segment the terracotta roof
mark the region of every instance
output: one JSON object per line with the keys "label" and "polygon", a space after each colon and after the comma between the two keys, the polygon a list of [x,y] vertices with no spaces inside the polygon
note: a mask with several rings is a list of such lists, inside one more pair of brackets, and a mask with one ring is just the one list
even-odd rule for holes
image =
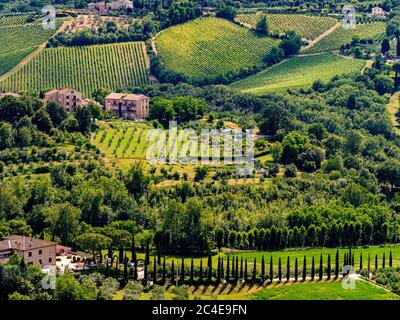
{"label": "terracotta roof", "polygon": [[22,236],[14,235],[6,237],[4,237],[0,242],[0,251],[12,249],[17,250],[24,251],[45,247],[56,245],[58,243],[45,240]]}
{"label": "terracotta roof", "polygon": [[135,94],[117,93],[111,93],[105,98],[108,99],[114,99],[131,100],[140,100],[148,98],[148,97],[142,94]]}
{"label": "terracotta roof", "polygon": [[44,93],[45,95],[57,93],[59,90],[55,89],[51,90],[47,92]]}

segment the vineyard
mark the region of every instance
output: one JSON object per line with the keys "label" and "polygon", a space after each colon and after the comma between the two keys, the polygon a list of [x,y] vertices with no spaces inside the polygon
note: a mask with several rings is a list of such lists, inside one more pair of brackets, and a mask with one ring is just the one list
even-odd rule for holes
{"label": "vineyard", "polygon": [[[338,22],[335,19],[328,17],[311,16],[302,14],[264,14],[266,15],[271,34],[283,34],[289,31],[295,31],[304,38],[311,40],[315,39],[321,34],[333,27]],[[235,21],[250,28],[254,29],[262,14],[264,13],[259,12],[255,14],[241,14],[236,17]]]}
{"label": "vineyard", "polygon": [[[14,16],[0,19],[0,44],[0,75],[1,75],[13,68],[16,65],[27,55],[36,49],[40,44],[45,42],[54,34],[56,30],[48,29],[43,29],[41,24],[36,23],[16,25],[23,22],[26,16]],[[59,28],[61,23],[57,24]],[[12,23],[16,24],[12,25]]]}
{"label": "vineyard", "polygon": [[249,69],[262,62],[263,57],[277,42],[267,37],[259,37],[255,35],[250,31],[225,20],[217,18],[200,18],[184,24],[171,27],[160,33],[157,39],[157,49],[162,61],[166,67],[176,72],[180,72],[194,79],[199,79],[213,77],[231,72],[236,72],[243,68]]}
{"label": "vineyard", "polygon": [[326,81],[336,75],[360,71],[366,61],[347,58],[331,54],[320,54],[322,55],[302,56],[295,57],[273,66],[257,74],[232,84],[231,88],[244,92],[248,92],[256,94],[263,94],[271,92],[281,92],[287,89],[291,89],[308,86],[318,79]]}
{"label": "vineyard", "polygon": [[385,23],[379,22],[374,22],[372,23],[357,24],[356,29],[345,29],[341,27],[338,28],[330,34],[318,42],[313,46],[303,51],[303,52],[308,54],[338,50],[343,45],[350,43],[355,35],[361,39],[372,39],[376,40],[383,36],[385,32]]}
{"label": "vineyard", "polygon": [[9,91],[30,90],[38,92],[53,88],[71,87],[89,96],[95,89],[102,88],[109,90],[123,89],[129,87],[148,84],[149,80],[147,71],[148,65],[148,58],[146,52],[144,43],[140,42],[132,42],[117,44],[80,47],[62,47],[43,50],[25,65],[0,82],[0,91]]}
{"label": "vineyard", "polygon": [[0,16],[0,28],[12,26],[23,25],[27,23],[27,19],[30,17],[27,15],[14,15],[12,16]]}

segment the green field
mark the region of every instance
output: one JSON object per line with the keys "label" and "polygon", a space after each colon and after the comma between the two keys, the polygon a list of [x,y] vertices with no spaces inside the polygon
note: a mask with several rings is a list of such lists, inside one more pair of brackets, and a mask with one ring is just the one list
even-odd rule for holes
{"label": "green field", "polygon": [[[24,16],[16,16],[11,18],[6,18],[0,19],[0,75],[4,74],[15,66],[26,56],[37,48],[41,44],[47,41],[57,30],[43,29],[41,24],[36,23],[26,24],[20,24],[26,21],[20,17]],[[11,23],[17,23],[14,25]],[[60,26],[59,22],[58,26]]]}
{"label": "green field", "polygon": [[257,36],[251,31],[227,21],[223,19],[208,17],[210,18],[200,18],[180,25],[174,26],[160,33],[156,40],[157,49],[162,61],[166,67],[176,72],[182,73],[193,79],[202,79],[226,74],[229,72],[237,72],[241,69],[250,69],[254,66],[262,62],[263,58],[276,42],[270,38],[261,36]]}
{"label": "green field", "polygon": [[77,47],[62,47],[43,50],[25,65],[18,69],[0,83],[0,91],[11,91],[30,90],[38,92],[54,88],[72,87],[88,96],[95,90],[99,88],[110,90],[123,89],[127,87],[149,84],[147,69],[149,64],[144,42],[128,42],[126,43]]}
{"label": "green field", "polygon": [[319,79],[323,81],[327,81],[336,75],[360,71],[365,64],[366,61],[347,58],[331,54],[320,54],[322,55],[304,56],[299,56],[288,59],[279,64],[273,66],[245,79],[236,82],[230,85],[231,89],[257,94],[265,94],[273,92],[282,92],[288,89],[295,89],[297,88],[311,86],[313,82]]}
{"label": "green field", "polygon": [[29,17],[29,15],[12,15],[10,16],[1,16],[0,19],[0,28],[11,26],[22,25],[26,24]]}
{"label": "green field", "polygon": [[262,14],[266,15],[271,34],[283,34],[289,31],[295,31],[302,37],[311,40],[315,39],[321,34],[333,27],[338,22],[335,19],[328,17],[311,16],[302,14],[267,14],[259,12],[255,14],[239,14],[235,19],[235,21],[250,28],[254,29]]}
{"label": "green field", "polygon": [[355,35],[361,39],[372,39],[376,40],[381,38],[385,31],[386,25],[382,22],[374,22],[372,23],[357,24],[355,29],[350,29],[346,30],[340,26],[334,31],[330,34],[316,43],[314,46],[310,47],[302,52],[303,53],[308,54],[338,50],[339,50],[342,45],[350,44]]}
{"label": "green field", "polygon": [[355,289],[343,289],[341,281],[327,282],[310,282],[302,283],[300,282],[287,285],[275,285],[262,290],[242,298],[257,300],[399,300],[400,296],[375,286],[371,283],[359,280],[354,284],[356,285]]}

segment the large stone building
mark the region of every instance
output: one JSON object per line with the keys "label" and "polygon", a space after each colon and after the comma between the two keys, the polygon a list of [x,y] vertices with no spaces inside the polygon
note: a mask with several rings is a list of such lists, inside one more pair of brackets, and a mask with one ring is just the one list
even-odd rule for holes
{"label": "large stone building", "polygon": [[69,88],[65,88],[61,90],[52,90],[45,93],[43,99],[46,103],[52,101],[62,105],[67,112],[75,112],[78,107],[82,107],[86,106],[91,103],[98,104],[94,101],[89,99],[83,99],[81,93],[73,89]]}
{"label": "large stone building", "polygon": [[133,2],[128,0],[116,0],[118,1],[108,2],[101,1],[99,2],[89,3],[88,6],[88,10],[92,12],[103,13],[107,13],[108,11],[123,10],[133,10]]}
{"label": "large stone building", "polygon": [[382,8],[378,7],[373,7],[371,11],[371,12],[370,16],[376,19],[381,19],[385,18],[386,14],[386,13]]}
{"label": "large stone building", "polygon": [[24,259],[27,264],[33,264],[38,265],[42,267],[52,265],[56,265],[57,243],[49,241],[23,236],[15,235],[5,237],[0,240],[0,261],[4,261],[9,259],[15,252]]}
{"label": "large stone building", "polygon": [[142,119],[146,118],[149,114],[149,97],[141,94],[112,93],[105,98],[106,103],[105,108],[106,112],[111,111],[115,113],[118,118],[127,119]]}

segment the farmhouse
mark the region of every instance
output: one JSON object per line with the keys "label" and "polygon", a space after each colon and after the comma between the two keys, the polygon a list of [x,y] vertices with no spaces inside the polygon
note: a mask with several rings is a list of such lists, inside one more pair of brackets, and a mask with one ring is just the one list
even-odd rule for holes
{"label": "farmhouse", "polygon": [[116,0],[118,1],[110,2],[103,2],[89,3],[88,6],[88,10],[92,12],[105,13],[109,11],[120,10],[128,10],[128,9],[132,10],[133,8],[133,2],[128,0]]}
{"label": "farmhouse", "polygon": [[20,256],[25,260],[27,264],[35,264],[41,266],[56,265],[56,251],[57,243],[54,242],[17,235],[13,235],[11,236],[5,237],[0,240],[0,262],[6,261],[10,257],[16,252]]}
{"label": "farmhouse", "polygon": [[125,119],[143,119],[147,117],[149,113],[149,97],[142,94],[110,93],[105,99],[106,103],[105,108],[106,112],[110,111],[114,112],[117,117]]}
{"label": "farmhouse", "polygon": [[370,16],[377,19],[381,19],[385,18],[386,13],[382,8],[378,7],[373,7],[371,12]]}
{"label": "farmhouse", "polygon": [[98,104],[94,101],[89,99],[82,99],[82,95],[81,93],[70,88],[65,88],[61,90],[52,90],[45,93],[43,99],[46,103],[52,101],[62,105],[67,112],[75,112],[78,107],[82,107],[86,106],[91,103]]}
{"label": "farmhouse", "polygon": [[89,3],[88,6],[88,10],[92,12],[102,13],[106,13],[107,11],[107,6],[105,2],[98,2],[94,3]]}

